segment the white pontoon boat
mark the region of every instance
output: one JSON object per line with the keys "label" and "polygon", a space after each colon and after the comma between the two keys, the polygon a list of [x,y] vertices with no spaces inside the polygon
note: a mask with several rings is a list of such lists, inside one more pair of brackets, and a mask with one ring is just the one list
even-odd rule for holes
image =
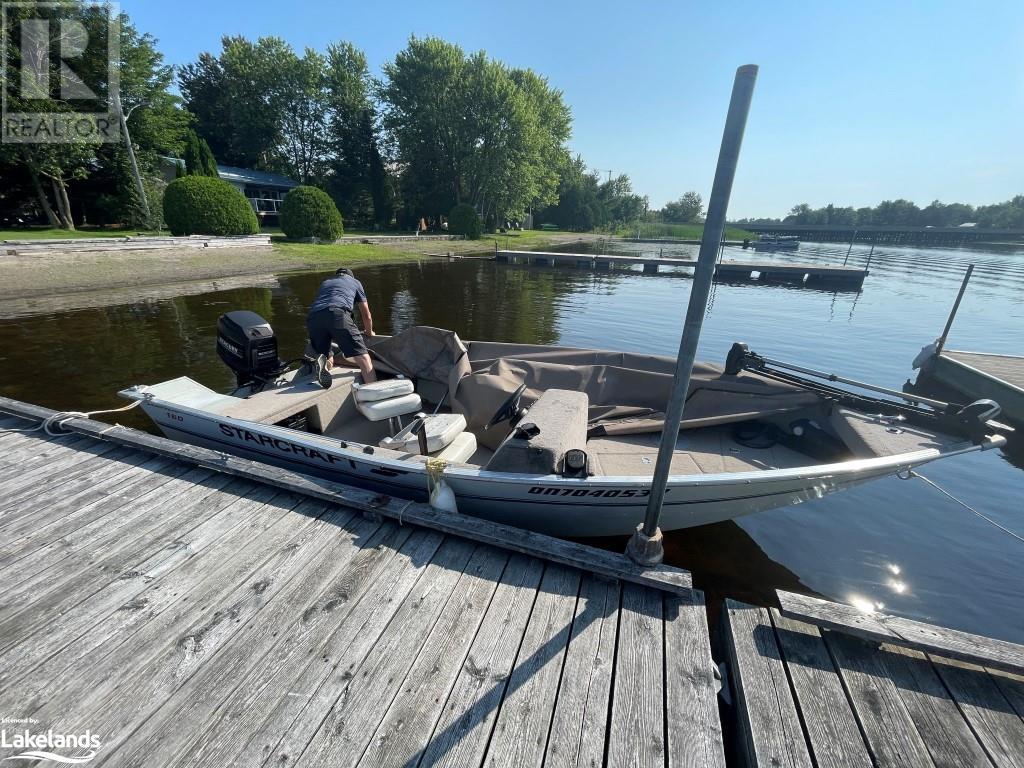
{"label": "white pontoon boat", "polygon": [[755,250],[795,250],[799,248],[800,242],[798,238],[794,236],[786,236],[768,235],[762,234],[754,243]]}
{"label": "white pontoon boat", "polygon": [[[278,358],[277,343],[270,325],[253,312],[231,312],[220,319],[217,351],[238,375],[239,390],[221,395],[187,377],[122,391],[124,397],[143,400],[142,406],[167,437],[398,497],[427,500],[427,459],[445,459],[444,479],[453,492],[460,512],[557,535],[588,536],[631,534],[643,517],[676,362],[668,357],[547,346],[463,341],[453,332],[417,326],[395,336],[367,338],[381,381],[364,386],[356,372],[335,368],[331,388],[321,388],[305,366],[290,371]],[[995,404],[984,400],[965,408],[860,395],[791,372],[817,373],[763,358],[735,344],[724,368],[702,363],[695,367],[665,497],[660,527],[669,530],[717,522],[814,498],[939,459],[1003,445]]]}

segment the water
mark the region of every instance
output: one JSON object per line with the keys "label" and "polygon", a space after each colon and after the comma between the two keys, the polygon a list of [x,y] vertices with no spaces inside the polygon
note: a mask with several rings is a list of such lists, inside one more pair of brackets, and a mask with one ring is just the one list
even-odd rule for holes
{"label": "water", "polygon": [[[697,583],[716,597],[727,594],[755,602],[769,601],[774,588],[809,590],[840,601],[868,601],[894,613],[1024,643],[1024,594],[1020,569],[1024,546],[919,481],[890,478],[827,498],[718,525],[671,534],[667,543],[667,560],[694,572]],[[1019,355],[1024,319],[1024,250],[909,249],[877,248],[861,292],[746,284],[716,285],[700,346],[701,358],[721,362],[733,341],[744,341],[760,354],[824,368],[898,389],[911,373],[910,360],[941,331],[967,263],[978,264],[949,341],[950,347]],[[65,311],[0,322],[0,394],[60,409],[96,409],[119,405],[114,393],[121,388],[187,374],[215,388],[228,388],[233,380],[215,354],[215,322],[223,311],[248,308],[268,318],[279,335],[284,356],[303,348],[305,309],[323,275],[284,275],[271,287],[247,288],[95,309]],[[501,265],[488,261],[438,261],[360,269],[380,332],[395,332],[417,323],[455,329],[464,338],[586,346],[675,354],[691,283],[685,273],[656,275]],[[1002,452],[992,452],[939,462],[922,470],[927,476],[1005,526],[1024,534],[1023,473]],[[729,248],[724,258],[843,261],[846,246],[802,244],[800,252],[773,257]],[[696,247],[625,244],[617,249],[670,256],[696,256]],[[150,430],[145,417],[132,412],[119,417],[120,422]],[[849,263],[862,264],[868,249],[857,246]]]}

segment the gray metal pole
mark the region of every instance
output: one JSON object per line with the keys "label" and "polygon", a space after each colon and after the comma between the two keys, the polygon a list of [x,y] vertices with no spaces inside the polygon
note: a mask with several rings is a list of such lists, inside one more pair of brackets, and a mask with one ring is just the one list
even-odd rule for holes
{"label": "gray metal pole", "polygon": [[970,264],[967,269],[954,304],[952,308],[941,336],[938,341],[935,353],[936,356],[940,355],[943,349],[952,325],[959,308],[966,289],[975,267],[975,264]]}
{"label": "gray metal pole", "polygon": [[628,555],[640,564],[652,565],[662,561],[663,551],[659,522],[673,454],[675,449],[701,330],[711,288],[719,246],[723,238],[727,209],[758,69],[757,65],[744,65],[737,69],[714,179],[677,360],[674,383],[669,402],[644,522],[633,535],[627,547]]}

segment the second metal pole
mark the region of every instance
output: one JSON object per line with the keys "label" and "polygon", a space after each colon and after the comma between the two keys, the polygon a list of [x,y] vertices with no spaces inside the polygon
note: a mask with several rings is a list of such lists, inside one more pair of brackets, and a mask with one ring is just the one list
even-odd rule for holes
{"label": "second metal pole", "polygon": [[970,264],[967,269],[954,304],[952,308],[941,336],[937,342],[935,354],[937,356],[941,354],[964,295],[968,284],[975,268],[975,264]]}
{"label": "second metal pole", "polygon": [[666,416],[644,521],[631,538],[626,551],[634,561],[644,565],[653,565],[662,561],[664,555],[659,524],[673,454],[675,450],[693,366],[714,273],[717,254],[724,233],[727,210],[741,145],[758,70],[757,65],[744,65],[737,69],[706,218],[677,360],[674,382],[666,412]]}

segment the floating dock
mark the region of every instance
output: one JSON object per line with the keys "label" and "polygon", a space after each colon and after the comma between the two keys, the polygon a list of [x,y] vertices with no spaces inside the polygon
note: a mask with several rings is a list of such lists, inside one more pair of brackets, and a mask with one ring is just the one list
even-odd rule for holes
{"label": "floating dock", "polygon": [[[19,731],[93,734],[100,740],[94,764],[106,766],[506,766],[726,766],[703,596],[677,568],[642,569],[620,555],[315,480],[99,422],[73,419],[69,436],[0,432],[0,573],[5,591],[0,613],[0,713],[34,720]],[[0,399],[0,410],[45,417],[51,412]],[[28,422],[3,417],[0,428],[24,427]],[[0,759],[19,753],[4,747]]]}
{"label": "floating dock", "polygon": [[[716,642],[721,666],[713,658],[704,598],[685,571],[665,566],[643,568],[619,554],[355,489],[93,420],[66,416],[61,436],[19,431],[56,415],[49,410],[0,397],[0,572],[5,598],[0,608],[0,707],[8,732],[94,734],[98,746],[62,752],[76,758],[95,751],[95,765],[113,766],[404,766],[695,766],[1018,766],[1024,755],[1024,647],[788,593],[778,593],[781,611],[726,601]],[[0,760],[19,753],[4,745]]]}
{"label": "floating dock", "polygon": [[[768,281],[803,282],[830,282],[861,285],[869,272],[866,268],[824,264],[763,261],[736,261],[730,260],[717,262],[715,275],[724,279],[749,279],[756,274],[759,280]],[[695,269],[698,260],[647,256],[628,256],[528,251],[497,250],[494,259],[503,263],[569,267],[602,270],[641,265],[645,273],[655,274],[663,267]]]}
{"label": "floating dock", "polygon": [[1003,410],[998,420],[1007,421],[1019,429],[1024,429],[1024,356],[1003,355],[943,349],[939,355],[931,357],[924,365],[914,388],[924,393],[935,390],[937,385],[940,390],[952,390],[952,394],[969,401],[985,398],[994,400],[999,403]]}

